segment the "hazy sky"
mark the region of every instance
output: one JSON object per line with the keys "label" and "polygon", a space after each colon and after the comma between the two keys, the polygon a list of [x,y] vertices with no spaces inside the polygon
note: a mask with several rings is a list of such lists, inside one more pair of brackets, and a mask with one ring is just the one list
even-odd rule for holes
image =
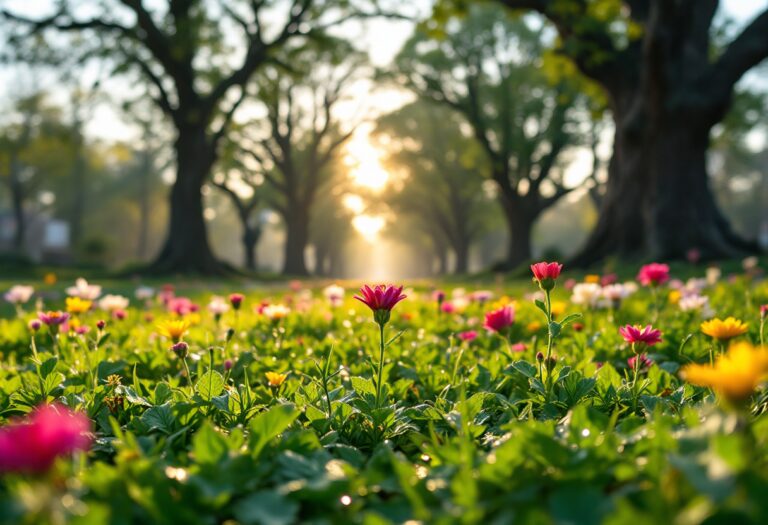
{"label": "hazy sky", "polygon": [[[386,65],[398,51],[413,29],[410,22],[387,20],[376,20],[363,23],[347,23],[342,32],[368,53],[373,63],[378,66]],[[406,94],[387,89],[374,89],[368,82],[355,86],[354,99],[342,111],[357,114],[361,111],[374,114],[396,108],[408,99]],[[102,104],[96,109],[86,131],[92,136],[108,140],[129,140],[132,132],[130,127],[123,123],[118,113],[108,104]],[[18,68],[0,69],[0,102],[12,93],[25,90],[38,81],[49,90],[57,91],[58,79],[51,75],[39,74],[34,77]],[[768,5],[768,0],[721,0],[721,14],[732,17],[740,27]],[[6,6],[30,14],[47,12],[46,7],[51,5],[51,0],[0,0]],[[118,78],[109,83],[106,89],[113,94],[126,90],[125,78]],[[431,0],[416,0],[410,4],[412,8],[422,13],[428,13]],[[91,83],[100,70],[93,65],[81,78],[86,83]],[[60,91],[59,98],[63,96]]]}

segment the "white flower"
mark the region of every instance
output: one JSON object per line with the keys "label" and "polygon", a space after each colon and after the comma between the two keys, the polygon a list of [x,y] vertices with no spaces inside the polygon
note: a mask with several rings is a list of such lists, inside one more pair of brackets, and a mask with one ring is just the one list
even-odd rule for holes
{"label": "white flower", "polygon": [[119,295],[114,295],[108,294],[103,297],[99,302],[99,307],[103,310],[111,312],[118,310],[124,310],[128,308],[129,303],[129,299],[123,296]]}
{"label": "white flower", "polygon": [[750,256],[742,260],[742,266],[745,271],[749,271],[757,268],[759,261],[757,256]]}
{"label": "white flower", "polygon": [[84,300],[88,300],[92,301],[97,299],[101,294],[102,288],[98,285],[90,285],[85,278],[77,278],[75,286],[66,288],[66,293],[70,296],[78,297]]}
{"label": "white flower", "polygon": [[596,283],[579,283],[574,286],[572,293],[571,301],[575,304],[584,305],[588,307],[596,307],[601,297],[602,291],[602,287]]}
{"label": "white flower", "polygon": [[609,300],[618,302],[631,295],[632,291],[628,289],[624,284],[616,283],[603,287],[601,292],[603,297]]}
{"label": "white flower", "polygon": [[34,289],[32,286],[18,285],[14,285],[4,295],[5,300],[10,303],[17,305],[27,303],[34,293]]}
{"label": "white flower", "polygon": [[478,290],[470,293],[470,300],[478,302],[483,303],[493,298],[493,292],[488,290]]}
{"label": "white flower", "polygon": [[685,312],[694,311],[698,311],[703,318],[709,318],[715,315],[709,303],[709,297],[696,294],[691,294],[682,297],[677,304],[680,310]]}
{"label": "white flower", "polygon": [[331,284],[323,289],[323,294],[330,304],[334,307],[340,306],[343,302],[345,295],[345,289],[342,287],[335,284]]}
{"label": "white flower", "polygon": [[271,304],[264,307],[262,311],[263,315],[264,315],[271,320],[276,320],[281,319],[285,317],[290,313],[290,309],[286,306],[281,304]]}
{"label": "white flower", "polygon": [[145,286],[140,286],[135,290],[134,294],[137,300],[141,301],[145,301],[149,300],[153,298],[155,294],[155,290],[151,287]]}
{"label": "white flower", "polygon": [[451,294],[452,298],[457,299],[455,298],[464,297],[466,294],[466,290],[463,288],[457,288],[453,289]]}
{"label": "white flower", "polygon": [[716,284],[720,278],[722,273],[718,267],[708,267],[706,271],[706,280],[709,285],[712,286]]}
{"label": "white flower", "polygon": [[218,296],[212,296],[207,306],[208,311],[215,316],[220,316],[229,311],[230,305],[227,300],[222,297]]}

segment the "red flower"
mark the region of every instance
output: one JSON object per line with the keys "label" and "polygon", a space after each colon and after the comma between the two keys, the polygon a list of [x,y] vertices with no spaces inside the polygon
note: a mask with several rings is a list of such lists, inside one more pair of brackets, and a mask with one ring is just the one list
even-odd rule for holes
{"label": "red flower", "polygon": [[556,262],[540,262],[530,266],[532,272],[536,281],[538,281],[540,287],[545,290],[549,290],[553,289],[555,285],[555,281],[560,275],[563,265]]}
{"label": "red flower", "polygon": [[244,299],[245,298],[243,294],[237,293],[233,293],[229,295],[229,301],[231,304],[234,310],[239,310]]}
{"label": "red flower", "polygon": [[670,270],[668,264],[651,263],[642,267],[641,268],[636,279],[644,286],[656,286],[664,283],[668,281],[670,277]]}
{"label": "red flower", "polygon": [[90,422],[84,414],[72,412],[62,405],[42,405],[23,420],[13,422],[0,430],[0,472],[13,472],[40,473],[49,469],[57,456],[67,455],[77,450],[87,450],[91,442],[90,429]]}
{"label": "red flower", "polygon": [[474,340],[477,336],[477,332],[473,330],[469,330],[469,331],[460,332],[457,336],[461,341],[464,341],[468,342]]}
{"label": "red flower", "polygon": [[653,329],[651,325],[647,325],[644,329],[638,326],[627,325],[618,329],[620,334],[621,334],[625,341],[631,344],[638,344],[652,346],[660,342],[661,342],[661,331],[657,329]]}
{"label": "red flower", "polygon": [[365,284],[360,290],[360,295],[355,295],[354,298],[367,305],[374,313],[374,318],[377,323],[381,325],[385,324],[389,321],[390,313],[396,304],[406,298],[406,295],[402,294],[403,286],[385,285],[374,285],[373,287]]}
{"label": "red flower", "polygon": [[483,325],[488,331],[499,332],[510,326],[514,323],[514,310],[512,306],[508,305],[502,307],[497,310],[489,312],[485,314],[485,320]]}

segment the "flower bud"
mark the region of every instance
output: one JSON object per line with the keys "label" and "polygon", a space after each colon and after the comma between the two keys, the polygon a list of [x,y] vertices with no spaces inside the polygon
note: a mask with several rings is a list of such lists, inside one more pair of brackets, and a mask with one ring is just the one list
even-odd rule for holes
{"label": "flower bud", "polygon": [[188,353],[189,346],[185,341],[181,341],[174,344],[170,349],[181,359],[185,359]]}
{"label": "flower bud", "polygon": [[98,320],[96,324],[97,329],[101,331],[102,329],[103,331],[107,323],[103,320]]}
{"label": "flower bud", "polygon": [[539,351],[536,355],[536,359],[539,363],[540,362],[544,361],[544,356],[543,352]]}

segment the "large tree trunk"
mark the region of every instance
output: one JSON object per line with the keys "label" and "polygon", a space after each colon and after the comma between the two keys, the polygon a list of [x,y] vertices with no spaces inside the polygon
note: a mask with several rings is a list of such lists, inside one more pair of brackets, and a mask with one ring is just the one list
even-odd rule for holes
{"label": "large tree trunk", "polygon": [[505,261],[503,261],[501,269],[510,270],[530,260],[532,256],[531,247],[531,231],[537,215],[531,214],[523,203],[523,199],[516,199],[512,200],[502,194],[500,197],[508,233],[509,237],[507,247],[507,253]]}
{"label": "large tree trunk", "polygon": [[244,267],[249,271],[254,272],[258,270],[257,257],[257,247],[261,232],[259,228],[253,228],[244,223],[243,224],[244,231],[242,239],[244,254]]}
{"label": "large tree trunk", "polygon": [[140,177],[138,198],[139,202],[139,219],[137,249],[137,256],[139,260],[144,260],[147,256],[149,231],[150,211],[150,201],[151,197],[150,184],[152,165],[149,151],[145,150],[142,154],[142,159],[139,176]]}
{"label": "large tree trunk", "polygon": [[639,115],[628,110],[622,100],[633,100],[637,105],[638,92],[626,97],[614,97],[614,118],[616,125],[613,156],[609,166],[609,177],[597,224],[584,247],[570,263],[578,265],[589,265],[607,257],[656,259],[661,260],[682,259],[690,249],[698,249],[704,259],[741,256],[755,248],[735,234],[718,208],[709,187],[706,159],[711,127],[718,119],[719,107],[692,110],[683,106],[676,108],[668,99],[656,103],[652,100],[642,101],[642,107],[651,108]]}
{"label": "large tree trunk", "polygon": [[289,206],[290,216],[284,217],[286,228],[286,239],[284,255],[284,260],[282,273],[285,275],[302,276],[307,276],[308,273],[305,261],[305,252],[308,241],[308,211],[299,206]]}
{"label": "large tree trunk", "polygon": [[469,257],[470,245],[466,240],[462,240],[459,242],[455,243],[454,250],[456,258],[454,270],[454,273],[459,274],[464,274],[468,273],[469,263]]}
{"label": "large tree trunk", "polygon": [[177,177],[170,194],[170,223],[166,241],[160,253],[148,270],[157,273],[185,273],[218,274],[225,272],[226,267],[215,258],[208,243],[207,230],[204,218],[202,187],[209,174],[215,158],[215,152],[207,138],[205,126],[190,126],[179,132],[175,145],[177,160]]}

